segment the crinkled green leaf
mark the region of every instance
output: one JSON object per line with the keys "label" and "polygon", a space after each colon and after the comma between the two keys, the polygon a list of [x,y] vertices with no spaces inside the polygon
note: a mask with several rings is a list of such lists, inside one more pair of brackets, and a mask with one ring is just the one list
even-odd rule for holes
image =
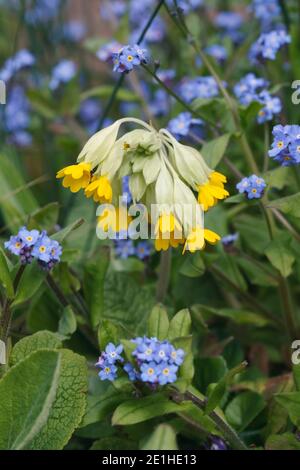
{"label": "crinkled green leaf", "polygon": [[27,449],[42,450],[58,450],[63,448],[67,443],[81,420],[85,410],[87,385],[87,370],[84,358],[68,350],[40,350],[31,354],[9,370],[0,382],[0,449],[23,450]]}
{"label": "crinkled green leaf", "polygon": [[10,358],[10,362],[12,366],[24,359],[32,353],[38,350],[43,349],[58,349],[62,347],[62,338],[56,333],[50,332],[52,331],[40,331],[32,335],[26,337],[17,342],[13,349]]}

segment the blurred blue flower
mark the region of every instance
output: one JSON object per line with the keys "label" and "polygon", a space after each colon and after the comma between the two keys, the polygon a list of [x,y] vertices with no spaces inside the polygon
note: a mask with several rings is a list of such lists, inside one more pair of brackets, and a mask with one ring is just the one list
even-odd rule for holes
{"label": "blurred blue flower", "polygon": [[228,57],[228,53],[225,47],[221,45],[215,44],[213,45],[211,45],[206,48],[205,51],[208,55],[214,58],[217,62],[222,63],[226,61]]}
{"label": "blurred blue flower", "polygon": [[261,34],[257,41],[251,46],[249,53],[249,60],[254,64],[258,64],[267,60],[275,60],[278,51],[285,45],[291,43],[291,37],[283,28],[278,30],[270,31],[271,32]]}
{"label": "blurred blue flower", "polygon": [[276,115],[282,111],[282,105],[281,101],[278,97],[274,96],[271,95],[268,91],[264,90],[258,96],[258,101],[265,106],[259,111],[258,116],[258,122],[260,123],[264,123],[273,119],[275,114]]}
{"label": "blurred blue flower", "polygon": [[100,8],[99,12],[101,17],[105,20],[112,21],[120,18],[126,13],[127,9],[127,2],[123,0],[110,0],[105,2],[101,1],[100,4]]}
{"label": "blurred blue flower", "polygon": [[228,450],[226,443],[225,444],[224,440],[217,436],[212,436],[209,450],[220,451]]}
{"label": "blurred blue flower", "polygon": [[122,180],[122,196],[124,200],[125,203],[129,205],[132,201],[132,195],[130,190],[129,181],[129,176],[125,176]]}
{"label": "blurred blue flower", "polygon": [[135,248],[132,240],[128,239],[123,239],[125,240],[119,239],[121,240],[115,240],[114,243],[114,248],[116,256],[122,259],[126,259],[131,256],[134,256],[135,252]]}
{"label": "blurred blue flower", "polygon": [[254,73],[249,73],[238,82],[234,87],[234,91],[235,95],[238,99],[241,104],[247,106],[254,101],[258,101],[258,94],[265,88],[269,86],[269,82],[263,78],[258,78]]}
{"label": "blurred blue flower", "polygon": [[160,69],[157,71],[157,75],[160,80],[165,84],[168,86],[171,86],[173,80],[175,79],[176,75],[176,71],[173,69]]}
{"label": "blurred blue flower", "polygon": [[32,140],[31,135],[27,132],[30,122],[30,115],[29,113],[30,109],[29,102],[26,96],[24,88],[19,85],[14,85],[10,90],[7,99],[7,103],[4,109],[3,115],[4,123],[4,127],[9,134],[9,141],[21,147],[25,147],[31,144]]}
{"label": "blurred blue flower", "polygon": [[74,78],[77,72],[77,68],[75,63],[71,60],[65,59],[63,59],[53,68],[52,73],[51,79],[49,85],[50,90],[55,90],[62,84],[68,83],[70,81]]}
{"label": "blurred blue flower", "polygon": [[164,116],[168,114],[170,110],[170,97],[166,91],[161,89],[159,89],[154,92],[154,94],[153,98],[149,100],[149,109],[151,114],[155,117],[159,117]]}
{"label": "blurred blue flower", "polygon": [[89,98],[81,102],[79,113],[79,120],[83,123],[87,130],[90,135],[95,133],[99,127],[99,123],[102,110],[101,106],[98,99],[93,98]]}
{"label": "blurred blue flower", "polygon": [[166,128],[178,139],[188,136],[191,131],[193,126],[201,126],[205,123],[201,119],[193,118],[191,112],[182,112],[176,117],[170,120]]}
{"label": "blurred blue flower", "polygon": [[25,14],[25,19],[28,23],[32,24],[45,23],[50,21],[54,19],[58,14],[59,10],[63,3],[61,0],[34,0],[36,1],[29,0],[25,0],[26,9]]}
{"label": "blurred blue flower", "polygon": [[233,244],[238,240],[239,236],[238,232],[233,234],[230,234],[223,237],[222,236],[221,242],[223,245],[224,246],[229,246]]}
{"label": "blurred blue flower", "polygon": [[250,177],[246,177],[241,180],[237,185],[236,188],[238,189],[239,193],[244,194],[246,195],[247,199],[258,199],[262,197],[264,193],[266,186],[264,179],[255,175],[251,175]]}
{"label": "blurred blue flower", "polygon": [[122,48],[122,45],[118,42],[113,40],[101,46],[98,50],[96,54],[96,55],[100,61],[106,62],[113,61],[113,59],[114,55],[118,53]]}
{"label": "blurred blue flower", "polygon": [[122,48],[118,53],[113,54],[113,60],[114,66],[113,70],[120,73],[129,72],[136,66],[147,63],[148,62],[147,51],[141,48],[137,45],[132,46],[128,45]]}
{"label": "blurred blue flower", "polygon": [[242,15],[236,12],[224,11],[220,11],[216,16],[214,20],[214,24],[218,27],[225,30],[235,30],[239,29],[242,25],[244,21]]}
{"label": "blurred blue flower", "polygon": [[152,249],[152,248],[148,241],[142,241],[138,243],[135,249],[136,254],[139,259],[142,260],[146,259],[151,255]]}
{"label": "blurred blue flower", "polygon": [[209,76],[203,76],[205,77],[187,78],[183,79],[179,86],[179,94],[185,101],[189,103],[198,98],[205,99],[217,97],[219,94],[219,89],[216,81],[213,77]]}
{"label": "blurred blue flower", "polygon": [[281,16],[281,9],[278,0],[253,0],[251,8],[256,18],[260,20],[263,29],[268,29],[277,18]]}
{"label": "blurred blue flower", "polygon": [[18,51],[15,55],[10,58],[5,62],[3,67],[0,71],[0,80],[7,82],[18,72],[24,68],[30,67],[35,64],[35,58],[31,52],[26,49],[23,49]]}
{"label": "blurred blue flower", "polygon": [[[186,14],[190,13],[192,11],[197,9],[203,5],[204,1],[205,0],[178,0],[177,3],[178,7]],[[167,0],[167,2],[169,5],[169,7],[174,8],[174,1],[172,0]]]}
{"label": "blurred blue flower", "polygon": [[[164,21],[161,17],[157,16],[152,23],[149,29],[148,29],[144,38],[144,42],[155,43],[161,42],[164,38],[166,33],[166,26]],[[130,36],[130,42],[135,43],[137,42],[147,23],[148,19],[145,17],[145,13],[143,13],[144,20],[140,20],[137,27],[134,28]]]}
{"label": "blurred blue flower", "polygon": [[65,38],[66,39],[71,42],[78,42],[82,40],[85,36],[87,31],[87,29],[84,23],[80,21],[76,20],[74,20],[65,24],[63,28],[63,34]]}

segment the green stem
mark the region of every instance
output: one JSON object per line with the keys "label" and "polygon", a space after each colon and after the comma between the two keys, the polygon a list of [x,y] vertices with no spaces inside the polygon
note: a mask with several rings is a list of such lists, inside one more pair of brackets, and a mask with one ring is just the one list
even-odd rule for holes
{"label": "green stem", "polygon": [[264,173],[268,171],[269,160],[270,160],[268,153],[270,146],[270,139],[269,128],[269,124],[266,122],[264,126],[264,162],[263,171]]}
{"label": "green stem", "polygon": [[[195,117],[204,118],[201,114],[196,111],[183,100],[170,88],[161,80],[160,79],[155,72],[151,70],[151,68],[144,64],[143,63],[143,67],[166,92],[171,96],[185,109],[191,113],[191,114],[197,116]],[[205,117],[206,120],[212,127],[217,128],[216,124],[212,121],[207,119],[207,117]]]}
{"label": "green stem", "polygon": [[[254,173],[258,173],[258,168],[255,159],[248,141],[241,124],[241,122],[237,107],[234,100],[230,96],[217,72],[203,51],[198,45],[197,42],[186,26],[183,16],[178,8],[178,20],[171,14],[169,9],[167,8],[168,12],[184,38],[193,47],[195,51],[200,57],[202,61],[210,73],[214,78],[227,104],[228,108],[232,115],[235,127],[238,134],[240,134],[240,144],[247,160],[249,166]],[[176,0],[174,5],[177,5]]]}
{"label": "green stem", "polygon": [[157,284],[156,294],[156,298],[157,302],[163,302],[167,294],[169,284],[171,269],[172,255],[172,251],[170,247],[167,251],[162,251],[161,253],[159,269],[159,274]]}
{"label": "green stem", "polygon": [[[248,450],[247,446],[244,443],[240,438],[234,429],[225,421],[214,411],[211,411],[208,415],[214,422],[219,430],[221,431],[224,437],[231,447],[235,450]],[[201,399],[189,391],[184,392],[183,399],[190,401],[204,412],[206,405],[206,399]]]}
{"label": "green stem", "polygon": [[219,278],[223,281],[238,293],[240,297],[246,301],[248,305],[252,306],[256,310],[262,314],[265,318],[269,320],[273,323],[280,329],[284,326],[284,322],[280,318],[276,316],[267,309],[257,301],[253,295],[248,294],[248,292],[242,290],[230,279],[220,270],[214,266],[211,266],[209,269],[210,272]]}
{"label": "green stem", "polygon": [[[287,332],[291,340],[297,338],[297,332],[298,328],[296,323],[294,309],[287,280],[279,273],[278,279],[278,283],[279,291],[282,307],[283,316],[285,320]],[[271,241],[275,239],[275,226],[272,212],[271,212],[261,203],[260,205],[265,216]]]}
{"label": "green stem", "polygon": [[[6,299],[4,303],[3,310],[3,311],[0,324],[1,328],[1,334],[0,339],[5,343],[6,343],[9,333],[12,320],[12,313],[11,308],[12,300],[8,299]],[[26,267],[26,265],[21,265],[17,273],[13,284],[15,294],[16,293],[21,279],[23,274]]]}

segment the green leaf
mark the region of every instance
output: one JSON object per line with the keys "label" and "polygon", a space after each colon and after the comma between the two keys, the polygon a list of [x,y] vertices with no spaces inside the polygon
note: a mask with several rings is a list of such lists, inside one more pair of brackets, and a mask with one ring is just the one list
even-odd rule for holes
{"label": "green leaf", "polygon": [[[300,364],[296,365],[294,365],[293,370],[293,376],[296,387],[299,392],[300,392]],[[298,347],[298,351],[299,349],[300,344]]]}
{"label": "green leaf", "polygon": [[300,442],[294,434],[288,433],[283,433],[285,434],[277,435],[272,435],[268,437],[265,447],[266,450],[281,450],[285,451],[292,450],[300,450]]}
{"label": "green leaf", "polygon": [[17,342],[12,351],[10,358],[10,362],[12,366],[24,359],[32,353],[38,350],[43,349],[60,349],[62,346],[62,340],[57,333],[49,332],[51,331],[40,331],[30,336],[24,338]]}
{"label": "green leaf", "polygon": [[68,236],[75,230],[77,229],[85,222],[84,219],[79,219],[69,225],[65,228],[51,236],[52,239],[56,240],[60,243],[63,243]]}
{"label": "green leaf", "polygon": [[0,382],[0,449],[4,450],[57,450],[61,449],[66,445],[82,418],[85,408],[87,384],[87,372],[84,358],[68,350],[40,350],[33,353],[8,371]]}
{"label": "green leaf", "polygon": [[165,424],[161,424],[154,430],[150,436],[143,441],[142,450],[178,450],[176,439],[176,434],[173,428],[169,425]]}
{"label": "green leaf", "polygon": [[94,423],[103,421],[108,415],[114,411],[119,404],[131,397],[127,394],[121,391],[117,390],[111,386],[105,393],[102,393],[98,396],[88,396],[87,400],[87,404],[86,411],[80,426],[82,428]]}
{"label": "green leaf", "polygon": [[275,395],[275,397],[276,401],[288,411],[289,415],[290,418],[294,425],[295,425],[300,428],[300,392],[296,391],[298,392],[293,392],[283,393]]}
{"label": "green leaf", "polygon": [[110,342],[114,344],[118,344],[120,336],[119,335],[119,329],[117,325],[116,325],[112,322],[108,320],[103,319],[100,323],[98,330],[98,337],[100,349],[102,352]]}
{"label": "green leaf", "polygon": [[169,321],[167,311],[161,304],[157,304],[152,310],[149,317],[148,322],[148,333],[149,337],[155,337],[160,340],[164,340],[167,338],[169,327]]}
{"label": "green leaf", "polygon": [[267,207],[274,208],[275,208],[286,214],[299,218],[300,216],[300,192],[296,193],[296,194],[275,200],[271,202],[269,202]]}
{"label": "green leaf", "polygon": [[58,220],[59,212],[59,204],[56,202],[47,205],[42,208],[37,210],[31,214],[27,227],[30,229],[46,230],[50,230],[54,227]]}
{"label": "green leaf", "polygon": [[223,357],[209,357],[199,358],[195,359],[196,374],[195,379],[196,386],[202,393],[206,394],[208,386],[213,383],[217,383],[227,374],[228,370],[226,363]]}
{"label": "green leaf", "polygon": [[[81,101],[85,100],[85,99],[93,97],[104,98],[109,98],[112,93],[113,89],[113,85],[100,85],[102,86],[95,87],[82,93],[80,97]],[[115,98],[121,101],[136,102],[140,102],[140,97],[133,92],[124,88],[120,88]]]}
{"label": "green leaf", "polygon": [[170,326],[168,336],[170,340],[181,337],[187,336],[190,334],[191,324],[191,317],[190,313],[188,309],[184,309],[180,311],[171,319]]}
{"label": "green leaf", "polygon": [[212,316],[216,316],[229,319],[237,324],[243,325],[247,325],[259,327],[263,327],[268,324],[268,320],[262,316],[256,313],[247,310],[241,309],[226,308],[220,309],[212,308],[208,306],[204,305],[197,305],[198,310],[200,311],[205,319]]}
{"label": "green leaf", "polygon": [[28,266],[27,266],[22,276],[17,290],[15,299],[12,305],[14,307],[18,306],[32,298],[40,288],[42,284],[46,277],[47,273],[40,268],[36,263],[34,263]]}
{"label": "green leaf", "polygon": [[64,310],[62,316],[59,321],[58,333],[63,336],[68,337],[70,336],[76,331],[77,327],[77,322],[75,314],[72,307],[71,306],[67,306]]}
{"label": "green leaf", "polygon": [[262,411],[266,405],[265,401],[262,396],[257,393],[251,391],[247,391],[235,397],[229,404],[226,409],[225,414],[228,421],[237,431],[241,432],[249,426],[252,422]]}
{"label": "green leaf", "polygon": [[102,318],[104,303],[104,283],[109,263],[109,250],[103,247],[93,259],[86,262],[84,270],[84,291],[90,314],[91,321],[93,328],[97,328]]}
{"label": "green leaf", "polygon": [[94,442],[90,450],[95,451],[103,450],[107,451],[108,448],[111,451],[120,450],[124,451],[125,450],[136,450],[137,448],[137,444],[133,441],[132,441],[127,438],[123,438],[114,436],[112,437],[106,437],[98,440]]}
{"label": "green leaf", "polygon": [[201,152],[202,155],[209,167],[213,169],[217,166],[222,159],[226,151],[231,137],[231,133],[227,133],[203,145]]}
{"label": "green leaf", "polygon": [[184,411],[185,408],[183,404],[178,404],[171,401],[164,394],[156,394],[153,396],[149,396],[138,399],[129,400],[121,404],[115,411],[112,418],[112,425],[130,425],[142,422],[159,416]]}
{"label": "green leaf", "polygon": [[287,247],[285,242],[280,240],[273,240],[267,247],[265,253],[267,257],[273,266],[278,269],[283,277],[288,277],[292,272],[292,267],[295,261],[295,257],[291,250]]}
{"label": "green leaf", "polygon": [[33,108],[42,116],[46,118],[51,120],[56,118],[57,112],[56,108],[55,103],[51,98],[50,94],[47,94],[38,90],[31,89],[27,91],[27,95]]}
{"label": "green leaf", "polygon": [[6,294],[9,299],[13,298],[14,294],[14,289],[13,284],[6,257],[1,247],[0,250],[0,282],[5,289],[6,290]]}
{"label": "green leaf", "polygon": [[206,271],[206,267],[200,252],[194,254],[187,254],[185,259],[181,267],[180,268],[179,273],[187,277],[195,278],[198,277],[202,276],[205,272]]}
{"label": "green leaf", "polygon": [[214,410],[220,403],[225,395],[228,387],[235,376],[243,371],[248,363],[242,363],[228,372],[223,379],[221,379],[218,383],[213,389],[208,398],[207,404],[205,408],[205,413],[208,414]]}
{"label": "green leaf", "polygon": [[154,289],[153,285],[144,285],[141,287],[134,278],[124,273],[109,273],[106,277],[104,287],[104,306],[101,318],[111,319],[110,320],[123,326],[126,331],[132,335],[137,334],[145,334],[148,316],[156,303]]}

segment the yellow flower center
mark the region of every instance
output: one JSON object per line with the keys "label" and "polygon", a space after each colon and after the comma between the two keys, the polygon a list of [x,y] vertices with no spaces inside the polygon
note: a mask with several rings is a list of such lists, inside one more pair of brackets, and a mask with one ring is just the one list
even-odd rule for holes
{"label": "yellow flower center", "polygon": [[284,145],[283,141],[279,141],[277,145],[279,147],[277,148],[282,148]]}
{"label": "yellow flower center", "polygon": [[45,246],[41,246],[39,249],[40,253],[45,253],[46,249],[46,247]]}
{"label": "yellow flower center", "polygon": [[133,56],[132,55],[128,55],[127,58],[127,59],[130,63],[133,59]]}
{"label": "yellow flower center", "polygon": [[105,373],[109,374],[108,373],[110,372],[110,368],[109,367],[105,367]]}
{"label": "yellow flower center", "polygon": [[168,368],[166,368],[163,370],[163,374],[165,375],[169,375],[169,371],[170,372]]}
{"label": "yellow flower center", "polygon": [[29,237],[26,237],[26,240],[29,242],[33,241],[33,238],[31,236],[27,236]]}
{"label": "yellow flower center", "polygon": [[148,375],[153,375],[154,373],[154,369],[153,368],[149,368],[148,371]]}
{"label": "yellow flower center", "polygon": [[145,352],[146,355],[151,355],[152,353],[152,349],[148,348]]}
{"label": "yellow flower center", "polygon": [[20,248],[21,247],[21,243],[20,242],[16,242],[15,245],[16,248]]}
{"label": "yellow flower center", "polygon": [[252,191],[252,193],[257,193],[257,189],[255,188],[253,188]]}

